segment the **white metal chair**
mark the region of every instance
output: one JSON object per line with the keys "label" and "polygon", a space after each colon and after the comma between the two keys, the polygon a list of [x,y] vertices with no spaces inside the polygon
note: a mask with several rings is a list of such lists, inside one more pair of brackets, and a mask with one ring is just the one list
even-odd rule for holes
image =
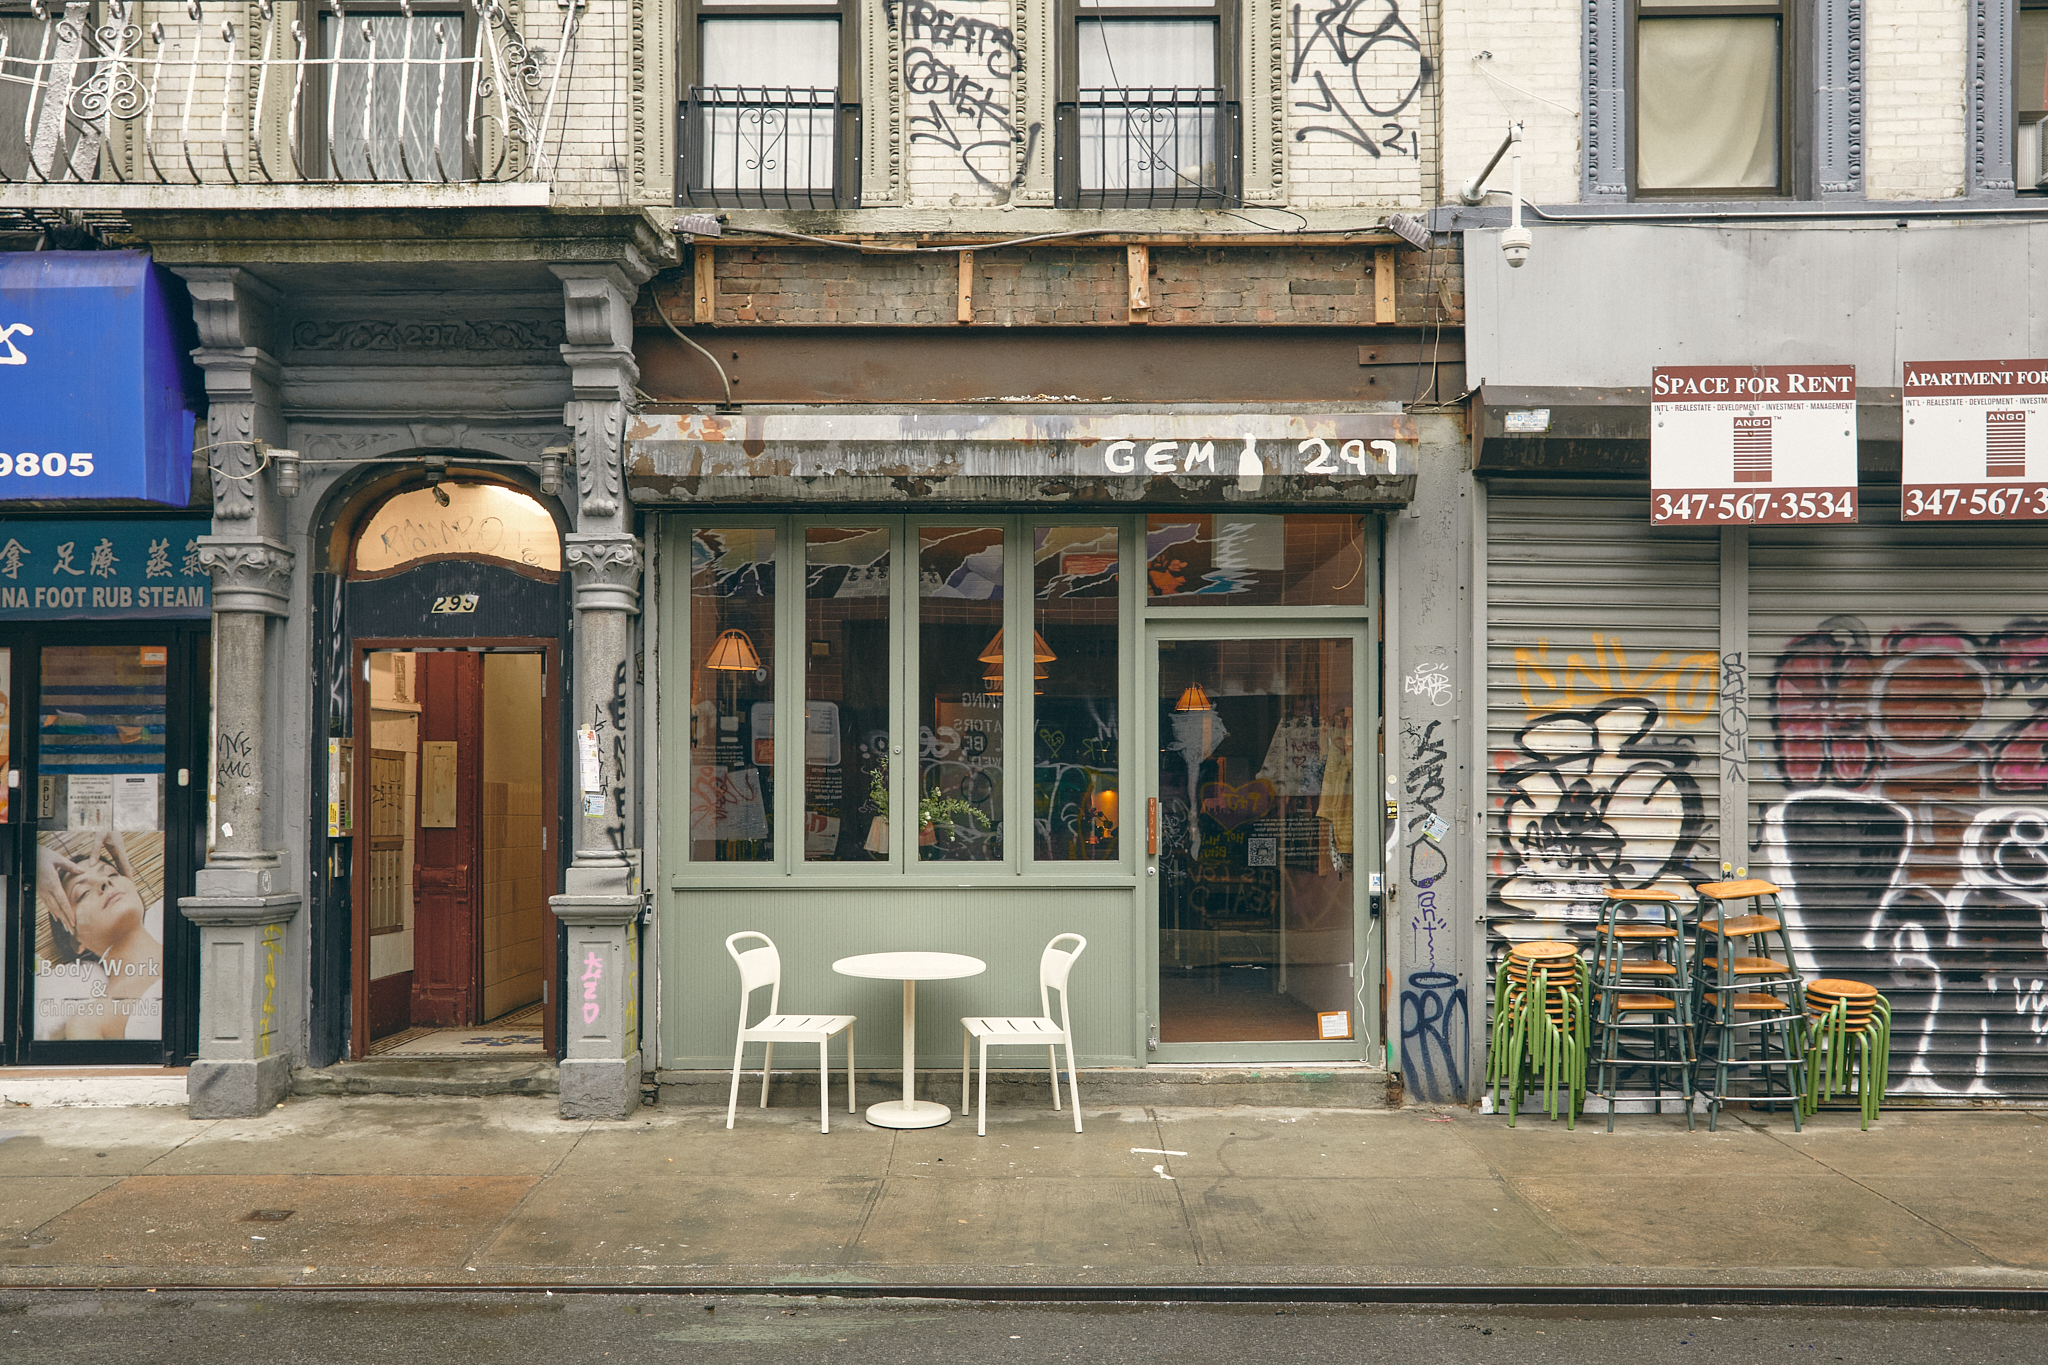
{"label": "white metal chair", "polygon": [[[775,944],[763,933],[744,931],[729,936],[725,946],[740,970],[742,994],[726,1128],[734,1128],[743,1049],[750,1040],[764,1043],[760,1108],[766,1108],[773,1047],[776,1042],[817,1043],[819,1050],[821,1132],[829,1133],[829,1075],[827,1054],[830,1037],[845,1031],[849,1112],[855,1112],[855,1091],[853,1027],[857,1016],[781,1014],[779,1010],[781,963]],[[747,1025],[747,1015],[753,993],[764,985],[772,991],[768,1013],[755,1025]],[[762,946],[741,950],[737,945],[742,940],[758,940]]]}
{"label": "white metal chair", "polygon": [[[1067,932],[1054,937],[1042,953],[1039,974],[1042,1015],[1038,1017],[963,1017],[962,1112],[972,1108],[978,1117],[978,1135],[986,1136],[986,1096],[989,1046],[994,1045],[1046,1045],[1056,1112],[1061,1106],[1057,1045],[1065,1045],[1069,1092],[1076,1133],[1083,1132],[1070,1024],[1068,978],[1074,962],[1086,947],[1086,938]],[[968,1089],[970,1048],[974,1039],[980,1039],[979,1101],[971,1103]],[[1057,1023],[1051,1016],[1049,992],[1058,992],[1061,1007]],[[1071,940],[1071,950],[1060,946]]]}

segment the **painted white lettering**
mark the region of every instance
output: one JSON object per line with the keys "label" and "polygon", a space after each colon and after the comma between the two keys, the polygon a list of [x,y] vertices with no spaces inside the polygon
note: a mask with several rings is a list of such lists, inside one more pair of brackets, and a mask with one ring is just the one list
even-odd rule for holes
{"label": "painted white lettering", "polygon": [[1147,469],[1151,472],[1161,474],[1169,474],[1176,471],[1174,453],[1178,448],[1178,442],[1154,442],[1146,450],[1144,459]]}
{"label": "painted white lettering", "polygon": [[1104,452],[1105,466],[1110,473],[1125,474],[1134,472],[1135,462],[1132,453],[1136,447],[1133,441],[1121,441],[1110,444]]}

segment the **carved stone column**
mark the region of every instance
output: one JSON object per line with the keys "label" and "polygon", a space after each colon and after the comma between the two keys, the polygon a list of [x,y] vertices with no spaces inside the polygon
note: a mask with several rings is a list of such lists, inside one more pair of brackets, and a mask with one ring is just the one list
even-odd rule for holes
{"label": "carved stone column", "polygon": [[205,374],[210,403],[204,451],[214,495],[214,532],[200,540],[200,557],[214,579],[215,700],[213,750],[215,804],[212,852],[179,910],[201,929],[200,1053],[187,1078],[191,1115],[196,1118],[251,1116],[271,1109],[289,1090],[293,1026],[304,1010],[291,985],[301,977],[285,954],[289,928],[301,901],[280,849],[288,817],[265,792],[279,761],[266,742],[271,629],[289,611],[295,555],[282,538],[281,512],[262,469],[256,441],[280,442],[283,430],[277,365],[267,339],[277,294],[243,270],[226,267],[185,267],[201,344],[193,353]]}
{"label": "carved stone column", "polygon": [[652,271],[611,265],[554,266],[563,282],[568,339],[561,349],[572,373],[573,391],[563,417],[573,433],[578,497],[577,531],[564,539],[576,615],[574,677],[576,831],[563,894],[551,900],[569,942],[561,987],[567,992],[567,1046],[560,1072],[560,1108],[565,1117],[625,1118],[637,1105],[641,1062],[638,1032],[638,924],[641,907],[638,790],[635,769],[633,635],[643,558],[623,489],[623,431],[638,371],[632,352],[631,308],[638,286]]}
{"label": "carved stone column", "polygon": [[296,1005],[288,989],[280,996],[279,958],[287,928],[301,903],[276,850],[266,847],[265,771],[271,757],[265,741],[266,636],[270,619],[286,615],[294,556],[284,544],[262,537],[208,535],[200,540],[199,557],[213,574],[215,611],[214,847],[196,879],[195,895],[180,899],[180,911],[200,929],[201,988],[199,1057],[187,1075],[190,1112],[193,1118],[246,1117],[266,1112],[290,1090],[290,1054],[283,1046],[285,1009]]}

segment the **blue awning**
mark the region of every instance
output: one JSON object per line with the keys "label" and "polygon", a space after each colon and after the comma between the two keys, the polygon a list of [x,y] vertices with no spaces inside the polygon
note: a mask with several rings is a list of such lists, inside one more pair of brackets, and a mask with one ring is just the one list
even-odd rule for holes
{"label": "blue awning", "polygon": [[184,507],[189,501],[195,419],[188,383],[191,367],[166,294],[173,286],[142,251],[0,253],[0,500],[138,499]]}

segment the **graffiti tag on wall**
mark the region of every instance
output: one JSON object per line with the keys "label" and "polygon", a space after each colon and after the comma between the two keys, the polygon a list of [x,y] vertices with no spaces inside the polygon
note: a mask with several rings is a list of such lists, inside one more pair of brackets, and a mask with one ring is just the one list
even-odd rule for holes
{"label": "graffiti tag on wall", "polygon": [[935,143],[957,154],[961,166],[984,188],[1002,198],[1013,184],[1012,147],[1023,149],[1014,162],[1020,168],[1027,164],[1042,130],[1038,123],[1019,129],[1009,100],[1018,57],[1014,33],[1009,27],[942,9],[924,0],[884,0],[889,22],[903,39],[903,82],[917,112],[909,116],[910,143]]}
{"label": "graffiti tag on wall", "polygon": [[1332,0],[1319,8],[1295,4],[1291,10],[1290,84],[1295,87],[1294,110],[1321,117],[1296,128],[1295,141],[1306,142],[1313,136],[1334,139],[1356,146],[1376,159],[1386,155],[1417,157],[1413,105],[1434,69],[1396,0]]}
{"label": "graffiti tag on wall", "polygon": [[2040,1071],[2039,1057],[2015,1068],[2009,1050],[2039,1048],[2048,1029],[2048,633],[2048,619],[2018,618],[1985,635],[1943,622],[1904,623],[1881,634],[1857,618],[1837,615],[1789,641],[1769,678],[1772,759],[1787,793],[1762,813],[1755,871],[1783,887],[1801,971],[1866,981],[1890,997],[1894,1011],[1894,1089],[1928,1093],[2011,1093],[2014,1070]]}

